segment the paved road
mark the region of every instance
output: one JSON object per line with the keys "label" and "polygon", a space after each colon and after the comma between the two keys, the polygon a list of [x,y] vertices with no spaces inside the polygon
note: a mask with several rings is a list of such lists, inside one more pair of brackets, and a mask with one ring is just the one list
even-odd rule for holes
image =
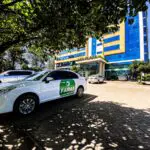
{"label": "paved road", "polygon": [[[59,150],[64,149],[73,150],[93,150],[91,149],[100,150],[106,149],[114,150],[141,149],[150,150],[150,107],[149,103],[150,91],[148,86],[141,86],[134,83],[108,82],[106,84],[102,84],[88,85],[87,94],[81,99],[77,99],[73,97],[69,98],[62,99],[58,101],[52,102],[47,103],[42,105],[38,111],[34,114],[26,118],[19,118],[11,114],[4,115],[0,115],[0,146],[4,149],[19,149],[24,150],[37,149]],[[144,102],[138,102],[139,100]],[[140,104],[140,106],[136,104]]]}

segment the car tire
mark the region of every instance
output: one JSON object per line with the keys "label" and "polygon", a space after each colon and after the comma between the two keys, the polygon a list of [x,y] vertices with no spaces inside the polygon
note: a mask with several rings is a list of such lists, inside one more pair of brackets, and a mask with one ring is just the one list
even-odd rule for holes
{"label": "car tire", "polygon": [[26,94],[21,96],[16,100],[16,101],[14,105],[14,112],[17,113],[17,114],[22,116],[26,116],[31,114],[35,111],[39,104],[38,97],[34,95],[30,94]]}
{"label": "car tire", "polygon": [[80,88],[79,86],[76,93],[76,97],[81,98],[83,97],[84,93],[84,89],[81,85]]}

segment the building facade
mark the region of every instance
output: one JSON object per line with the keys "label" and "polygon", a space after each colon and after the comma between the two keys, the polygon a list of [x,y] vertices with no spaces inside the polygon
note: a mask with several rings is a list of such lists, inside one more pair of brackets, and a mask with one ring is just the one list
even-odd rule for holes
{"label": "building facade", "polygon": [[128,74],[129,72],[129,67],[128,67],[132,62],[136,60],[139,61],[144,61],[146,62],[150,60],[150,25],[148,20],[150,20],[150,9],[148,9],[147,12],[141,12],[136,16],[134,18],[134,22],[131,24],[129,24],[128,20],[132,18],[128,17],[127,18],[126,22],[122,22],[118,31],[114,33],[110,33],[103,36],[103,41],[101,42],[94,38],[90,38],[88,39],[85,47],[80,49],[73,49],[68,52],[67,50],[63,51],[57,56],[57,60],[55,62],[56,68],[63,68],[67,69],[71,68],[72,65],[79,65],[81,69],[81,72],[83,72],[85,76],[90,76],[88,75],[99,73],[106,76],[106,78],[111,78],[111,76],[121,75],[124,74]]}

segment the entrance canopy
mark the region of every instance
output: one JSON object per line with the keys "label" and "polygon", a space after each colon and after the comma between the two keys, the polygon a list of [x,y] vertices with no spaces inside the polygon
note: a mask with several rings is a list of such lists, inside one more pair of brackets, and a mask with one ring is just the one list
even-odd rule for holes
{"label": "entrance canopy", "polygon": [[89,58],[81,60],[76,61],[77,64],[89,64],[95,62],[101,63],[99,62],[107,63],[107,62],[104,58],[100,57],[98,58]]}

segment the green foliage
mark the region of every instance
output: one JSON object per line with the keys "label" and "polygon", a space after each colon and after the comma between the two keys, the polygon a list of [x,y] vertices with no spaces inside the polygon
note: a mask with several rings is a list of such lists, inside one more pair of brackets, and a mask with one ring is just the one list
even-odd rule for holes
{"label": "green foliage", "polygon": [[22,69],[25,70],[32,70],[37,72],[38,71],[42,71],[43,68],[37,66],[35,67],[28,67],[28,65],[23,63],[21,66]]}
{"label": "green foliage", "polygon": [[29,70],[29,68],[27,64],[23,63],[21,66],[22,69],[25,70]]}
{"label": "green foliage", "polygon": [[6,59],[5,57],[4,59],[4,55],[1,54],[0,57],[0,73],[5,71],[11,69],[11,61]]}
{"label": "green foliage", "polygon": [[29,68],[29,70],[32,70],[38,72],[38,71],[42,71],[43,68],[37,66],[35,67]]}
{"label": "green foliage", "polygon": [[8,70],[15,69],[15,64],[18,63],[18,64],[27,63],[23,57],[23,55],[22,57],[23,52],[20,48],[19,46],[15,46],[17,47],[12,47],[9,49],[8,50],[8,51],[2,54],[0,54],[0,72],[2,72]]}
{"label": "green foliage", "polygon": [[7,52],[8,58],[10,59],[11,63],[11,69],[15,69],[15,64],[18,63],[18,64],[27,63],[23,57],[23,52],[19,46],[15,46],[17,47],[11,47]]}
{"label": "green foliage", "polygon": [[150,63],[147,63],[139,61],[134,61],[129,67],[131,73],[132,79],[138,80],[136,79],[141,80],[141,73],[150,73]]}
{"label": "green foliage", "polygon": [[78,66],[74,65],[71,67],[71,70],[77,73],[81,70],[80,69]]}
{"label": "green foliage", "polygon": [[100,38],[103,34],[116,31],[118,28],[118,23],[119,23],[126,19],[126,15],[134,16],[137,15],[138,11],[145,10],[147,9],[146,4],[146,0],[130,0],[112,0],[114,1],[106,0],[1,0],[0,5],[0,53],[2,53],[9,48],[19,43],[19,44],[24,45],[25,43],[29,46],[35,45],[37,47],[41,47],[42,50],[47,48],[51,50],[52,55],[60,50],[67,48],[80,47],[85,45],[86,38],[89,36]]}
{"label": "green foliage", "polygon": [[138,66],[138,71],[141,72],[146,73],[150,73],[150,63],[142,63],[144,64],[140,64],[139,68]]}
{"label": "green foliage", "polygon": [[146,74],[143,78],[143,81],[150,81],[150,74]]}

